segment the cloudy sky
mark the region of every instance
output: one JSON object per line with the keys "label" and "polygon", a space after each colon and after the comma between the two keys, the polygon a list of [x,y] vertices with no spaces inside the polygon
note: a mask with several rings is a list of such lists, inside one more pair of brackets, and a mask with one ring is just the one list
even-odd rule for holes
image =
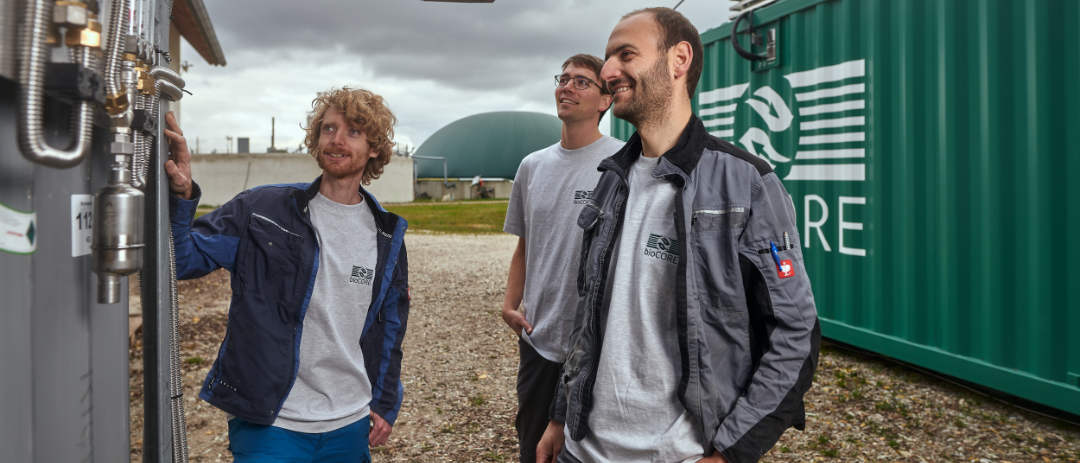
{"label": "cloudy sky", "polygon": [[[623,13],[647,6],[675,6],[676,0],[498,0],[491,4],[438,3],[419,0],[311,0],[296,2],[270,2],[263,0],[204,0],[228,63],[225,67],[210,66],[184,41],[181,59],[194,64],[184,76],[191,94],[182,99],[182,127],[192,146],[198,141],[199,152],[226,152],[227,136],[236,138],[250,137],[252,152],[263,152],[270,145],[271,117],[276,117],[276,147],[295,151],[303,139],[302,125],[316,92],[345,85],[365,87],[384,96],[399,119],[396,141],[415,147],[444,125],[466,116],[491,111],[534,111],[555,115],[553,75],[557,74],[564,59],[576,53],[591,53],[602,57],[608,35]],[[728,0],[686,0],[678,9],[702,32],[725,22],[728,15]],[[606,134],[610,124],[605,121],[600,127]]]}

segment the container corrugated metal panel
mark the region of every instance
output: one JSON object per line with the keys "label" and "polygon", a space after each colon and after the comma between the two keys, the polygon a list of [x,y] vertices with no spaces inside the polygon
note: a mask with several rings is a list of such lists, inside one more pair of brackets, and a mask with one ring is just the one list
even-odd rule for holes
{"label": "container corrugated metal panel", "polygon": [[[1080,267],[1072,261],[1080,252],[1080,200],[1069,186],[1080,168],[1080,3],[1074,0],[786,0],[760,10],[753,15],[758,30],[779,27],[779,66],[757,71],[735,53],[730,42],[730,23],[703,33],[705,69],[692,106],[714,134],[769,160],[792,196],[823,329],[827,337],[1072,413],[1080,415]],[[623,121],[613,121],[612,134],[625,140],[633,129]],[[740,33],[740,44],[749,47],[748,35]]]}

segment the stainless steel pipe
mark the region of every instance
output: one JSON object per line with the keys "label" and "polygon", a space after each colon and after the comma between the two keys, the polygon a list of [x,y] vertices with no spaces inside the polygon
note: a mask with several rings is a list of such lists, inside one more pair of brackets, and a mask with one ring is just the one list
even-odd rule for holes
{"label": "stainless steel pipe", "polygon": [[[23,24],[24,29],[19,40],[19,79],[18,142],[24,157],[33,162],[55,168],[69,168],[81,163],[89,151],[92,133],[91,126],[93,115],[92,101],[81,101],[75,105],[72,117],[72,139],[66,148],[58,149],[50,146],[45,142],[44,123],[44,73],[50,51],[45,42],[47,31],[51,24],[52,2],[47,0],[33,0],[26,3]],[[75,54],[80,64],[87,67],[92,66],[92,53],[84,47],[80,47]]]}
{"label": "stainless steel pipe", "polygon": [[[163,79],[168,81],[182,90],[186,85],[185,81],[178,73],[167,67],[157,66],[149,71],[150,75],[159,80]],[[174,99],[178,100],[179,98]]]}

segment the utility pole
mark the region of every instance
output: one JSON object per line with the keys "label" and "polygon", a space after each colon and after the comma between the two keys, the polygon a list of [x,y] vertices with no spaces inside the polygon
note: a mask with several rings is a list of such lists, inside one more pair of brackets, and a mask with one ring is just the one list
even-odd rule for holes
{"label": "utility pole", "polygon": [[272,117],[272,129],[271,142],[271,146],[269,151],[274,152],[276,152],[275,135],[275,119],[276,118]]}

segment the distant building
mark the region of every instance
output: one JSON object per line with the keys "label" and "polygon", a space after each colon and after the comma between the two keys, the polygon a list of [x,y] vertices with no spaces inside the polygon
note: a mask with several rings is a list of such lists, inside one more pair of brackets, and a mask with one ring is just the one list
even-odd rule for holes
{"label": "distant building", "polygon": [[[561,121],[555,116],[532,112],[492,112],[465,117],[449,124],[433,134],[414,152],[417,174],[417,195],[439,198],[452,193],[456,199],[472,199],[478,191],[473,185],[474,178],[479,176],[495,198],[509,198],[513,178],[522,159],[529,154],[558,142],[561,136]],[[446,182],[444,185],[444,166],[442,160],[425,158],[446,158]]]}
{"label": "distant building", "polygon": [[[202,191],[201,205],[220,206],[241,192],[254,187],[271,184],[310,182],[321,174],[321,169],[309,153],[241,153],[231,155],[216,154],[193,156],[191,160],[192,176],[197,180]],[[382,203],[409,202],[413,201],[413,164],[408,157],[397,155],[385,167],[382,175],[365,188]]]}

